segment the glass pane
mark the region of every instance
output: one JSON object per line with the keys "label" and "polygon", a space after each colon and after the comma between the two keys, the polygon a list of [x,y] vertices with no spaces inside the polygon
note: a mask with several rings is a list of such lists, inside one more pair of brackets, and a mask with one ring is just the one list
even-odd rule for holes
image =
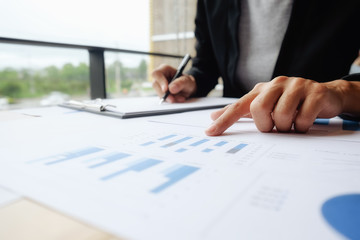
{"label": "glass pane", "polygon": [[72,50],[59,48],[37,47],[7,44],[0,44],[0,109],[6,109],[28,107],[56,105],[63,101],[72,97],[81,98],[89,98],[89,59],[88,52],[84,50]]}
{"label": "glass pane", "polygon": [[155,92],[152,88],[149,65],[151,59],[149,55],[136,54],[114,53],[110,53],[106,52],[105,55],[106,79],[106,90],[108,98],[129,97],[148,96],[155,96]]}
{"label": "glass pane", "polygon": [[149,51],[149,0],[104,0],[100,1],[94,0],[57,0],[53,1],[43,0],[13,0],[9,1],[2,1],[1,5],[0,26],[0,36],[16,38],[56,42],[111,47],[145,51]]}
{"label": "glass pane", "polygon": [[[137,54],[111,53],[105,53],[106,66],[106,90],[108,98],[131,97],[135,97],[156,96],[156,94],[152,87],[152,80],[151,73],[156,67],[162,63],[165,63],[176,68],[177,68],[183,58],[153,56]],[[222,96],[222,84],[221,83],[208,95],[212,96]],[[191,66],[191,60],[184,71],[185,73]]]}
{"label": "glass pane", "polygon": [[[75,1],[69,0],[56,1],[38,0],[14,0],[3,2],[2,7],[2,13],[0,17],[0,37],[5,37],[84,45],[99,46],[158,53],[172,54],[182,56],[188,53],[195,55],[194,21],[197,0],[136,0],[132,1],[120,0],[106,0],[102,1],[82,0]],[[0,44],[0,109],[55,104],[63,99],[74,98],[78,99],[89,98],[89,70],[88,53],[84,50],[70,50],[66,49],[5,44]],[[116,53],[105,53],[107,96],[112,97],[135,96],[150,96],[155,94],[151,87],[151,72],[163,62],[176,68],[181,59],[165,57],[152,57],[148,55]]]}

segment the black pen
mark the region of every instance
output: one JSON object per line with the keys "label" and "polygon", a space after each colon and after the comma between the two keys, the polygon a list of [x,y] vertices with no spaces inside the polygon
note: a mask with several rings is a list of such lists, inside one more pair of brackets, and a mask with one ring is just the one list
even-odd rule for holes
{"label": "black pen", "polygon": [[[191,56],[188,54],[186,54],[183,59],[178,68],[177,71],[173,77],[169,82],[169,84],[176,79],[182,75],[182,73],[190,59],[191,59]],[[170,92],[168,89],[167,91],[161,99],[159,104],[163,104],[161,103],[164,102],[170,93]]]}

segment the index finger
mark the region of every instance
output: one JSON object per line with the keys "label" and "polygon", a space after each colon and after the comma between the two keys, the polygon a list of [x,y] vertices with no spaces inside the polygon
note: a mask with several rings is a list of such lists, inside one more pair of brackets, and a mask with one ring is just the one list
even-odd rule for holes
{"label": "index finger", "polygon": [[221,109],[217,110],[213,112],[212,112],[210,116],[213,121],[214,121],[220,117],[229,107],[231,104],[230,104],[226,106]]}
{"label": "index finger", "polygon": [[253,100],[257,95],[257,93],[253,92],[246,95],[245,95],[236,102],[232,104],[227,106],[223,111],[222,113],[212,124],[205,132],[207,135],[212,136],[216,136],[220,135],[240,118],[244,116],[248,116],[250,113],[250,105]]}
{"label": "index finger", "polygon": [[[230,104],[226,106],[219,110],[217,110],[213,112],[212,112],[210,116],[213,121],[214,121],[220,117],[228,108],[230,105]],[[242,116],[244,118],[252,118],[252,116],[250,112],[249,113]]]}

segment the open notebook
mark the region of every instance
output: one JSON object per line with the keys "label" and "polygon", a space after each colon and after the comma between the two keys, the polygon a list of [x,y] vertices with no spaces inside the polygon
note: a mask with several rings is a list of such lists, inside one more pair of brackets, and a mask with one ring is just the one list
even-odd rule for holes
{"label": "open notebook", "polygon": [[237,98],[206,97],[202,98],[192,98],[184,103],[175,103],[171,104],[166,102],[159,104],[159,97],[128,97],[130,98],[108,99],[100,99],[84,101],[77,101],[71,100],[59,105],[61,106],[90,112],[94,113],[122,118],[129,118],[147,116],[166,114],[177,113],[189,111],[218,108],[223,107],[236,101]]}

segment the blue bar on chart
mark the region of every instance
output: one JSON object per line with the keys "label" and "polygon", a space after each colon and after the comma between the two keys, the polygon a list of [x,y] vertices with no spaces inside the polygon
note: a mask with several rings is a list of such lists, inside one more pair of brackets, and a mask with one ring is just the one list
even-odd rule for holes
{"label": "blue bar on chart", "polygon": [[195,142],[189,145],[192,146],[197,146],[201,144],[209,141],[209,139],[202,139],[202,140]]}
{"label": "blue bar on chart", "polygon": [[162,161],[154,159],[144,159],[146,160],[142,160],[139,162],[134,163],[129,166],[129,167],[111,174],[103,177],[100,179],[104,181],[111,179],[115,177],[123,174],[130,171],[140,172],[152,167],[162,162]]}
{"label": "blue bar on chart", "polygon": [[317,118],[317,120],[316,118],[313,124],[318,125],[329,125],[330,119],[321,118]]}
{"label": "blue bar on chart", "polygon": [[236,153],[248,145],[246,144],[240,144],[231,149],[226,152],[228,153],[234,154]]}
{"label": "blue bar on chart", "polygon": [[68,152],[52,157],[55,158],[56,158],[56,160],[45,163],[45,165],[50,165],[59,163],[76,158],[77,158],[95,153],[101,151],[105,150],[104,149],[96,147],[90,147],[88,148],[87,148],[72,152]]}
{"label": "blue bar on chart", "polygon": [[178,165],[178,166],[170,168],[169,171],[165,171],[164,173],[166,178],[170,179],[166,182],[151,190],[150,192],[155,194],[159,193],[169,187],[183,179],[196,171],[200,169],[199,168],[191,166],[183,165]]}
{"label": "blue bar on chart", "polygon": [[192,138],[193,137],[186,137],[182,138],[173,142],[168,143],[162,146],[161,147],[165,148],[173,146],[180,143],[188,140]]}
{"label": "blue bar on chart", "polygon": [[216,144],[214,145],[217,146],[219,147],[224,145],[228,143],[227,141],[221,141]]}
{"label": "blue bar on chart", "polygon": [[141,146],[146,146],[156,143],[154,141],[151,141],[143,143],[142,142]]}
{"label": "blue bar on chart", "polygon": [[207,153],[214,151],[212,150],[214,149],[207,148],[206,148],[201,151]]}
{"label": "blue bar on chart", "polygon": [[174,152],[178,152],[179,153],[187,151],[187,149],[185,148],[180,148],[178,149]]}
{"label": "blue bar on chart", "polygon": [[342,130],[343,128],[343,130],[354,131],[360,131],[360,122],[356,121],[348,120],[343,120]]}
{"label": "blue bar on chart", "polygon": [[95,168],[111,163],[116,161],[127,157],[132,155],[125,153],[115,153],[105,156],[94,159],[94,160],[98,159],[102,159],[105,161],[89,166],[89,168]]}
{"label": "blue bar on chart", "polygon": [[157,139],[161,141],[166,140],[170,138],[172,138],[176,136],[177,135],[173,134],[167,136]]}

